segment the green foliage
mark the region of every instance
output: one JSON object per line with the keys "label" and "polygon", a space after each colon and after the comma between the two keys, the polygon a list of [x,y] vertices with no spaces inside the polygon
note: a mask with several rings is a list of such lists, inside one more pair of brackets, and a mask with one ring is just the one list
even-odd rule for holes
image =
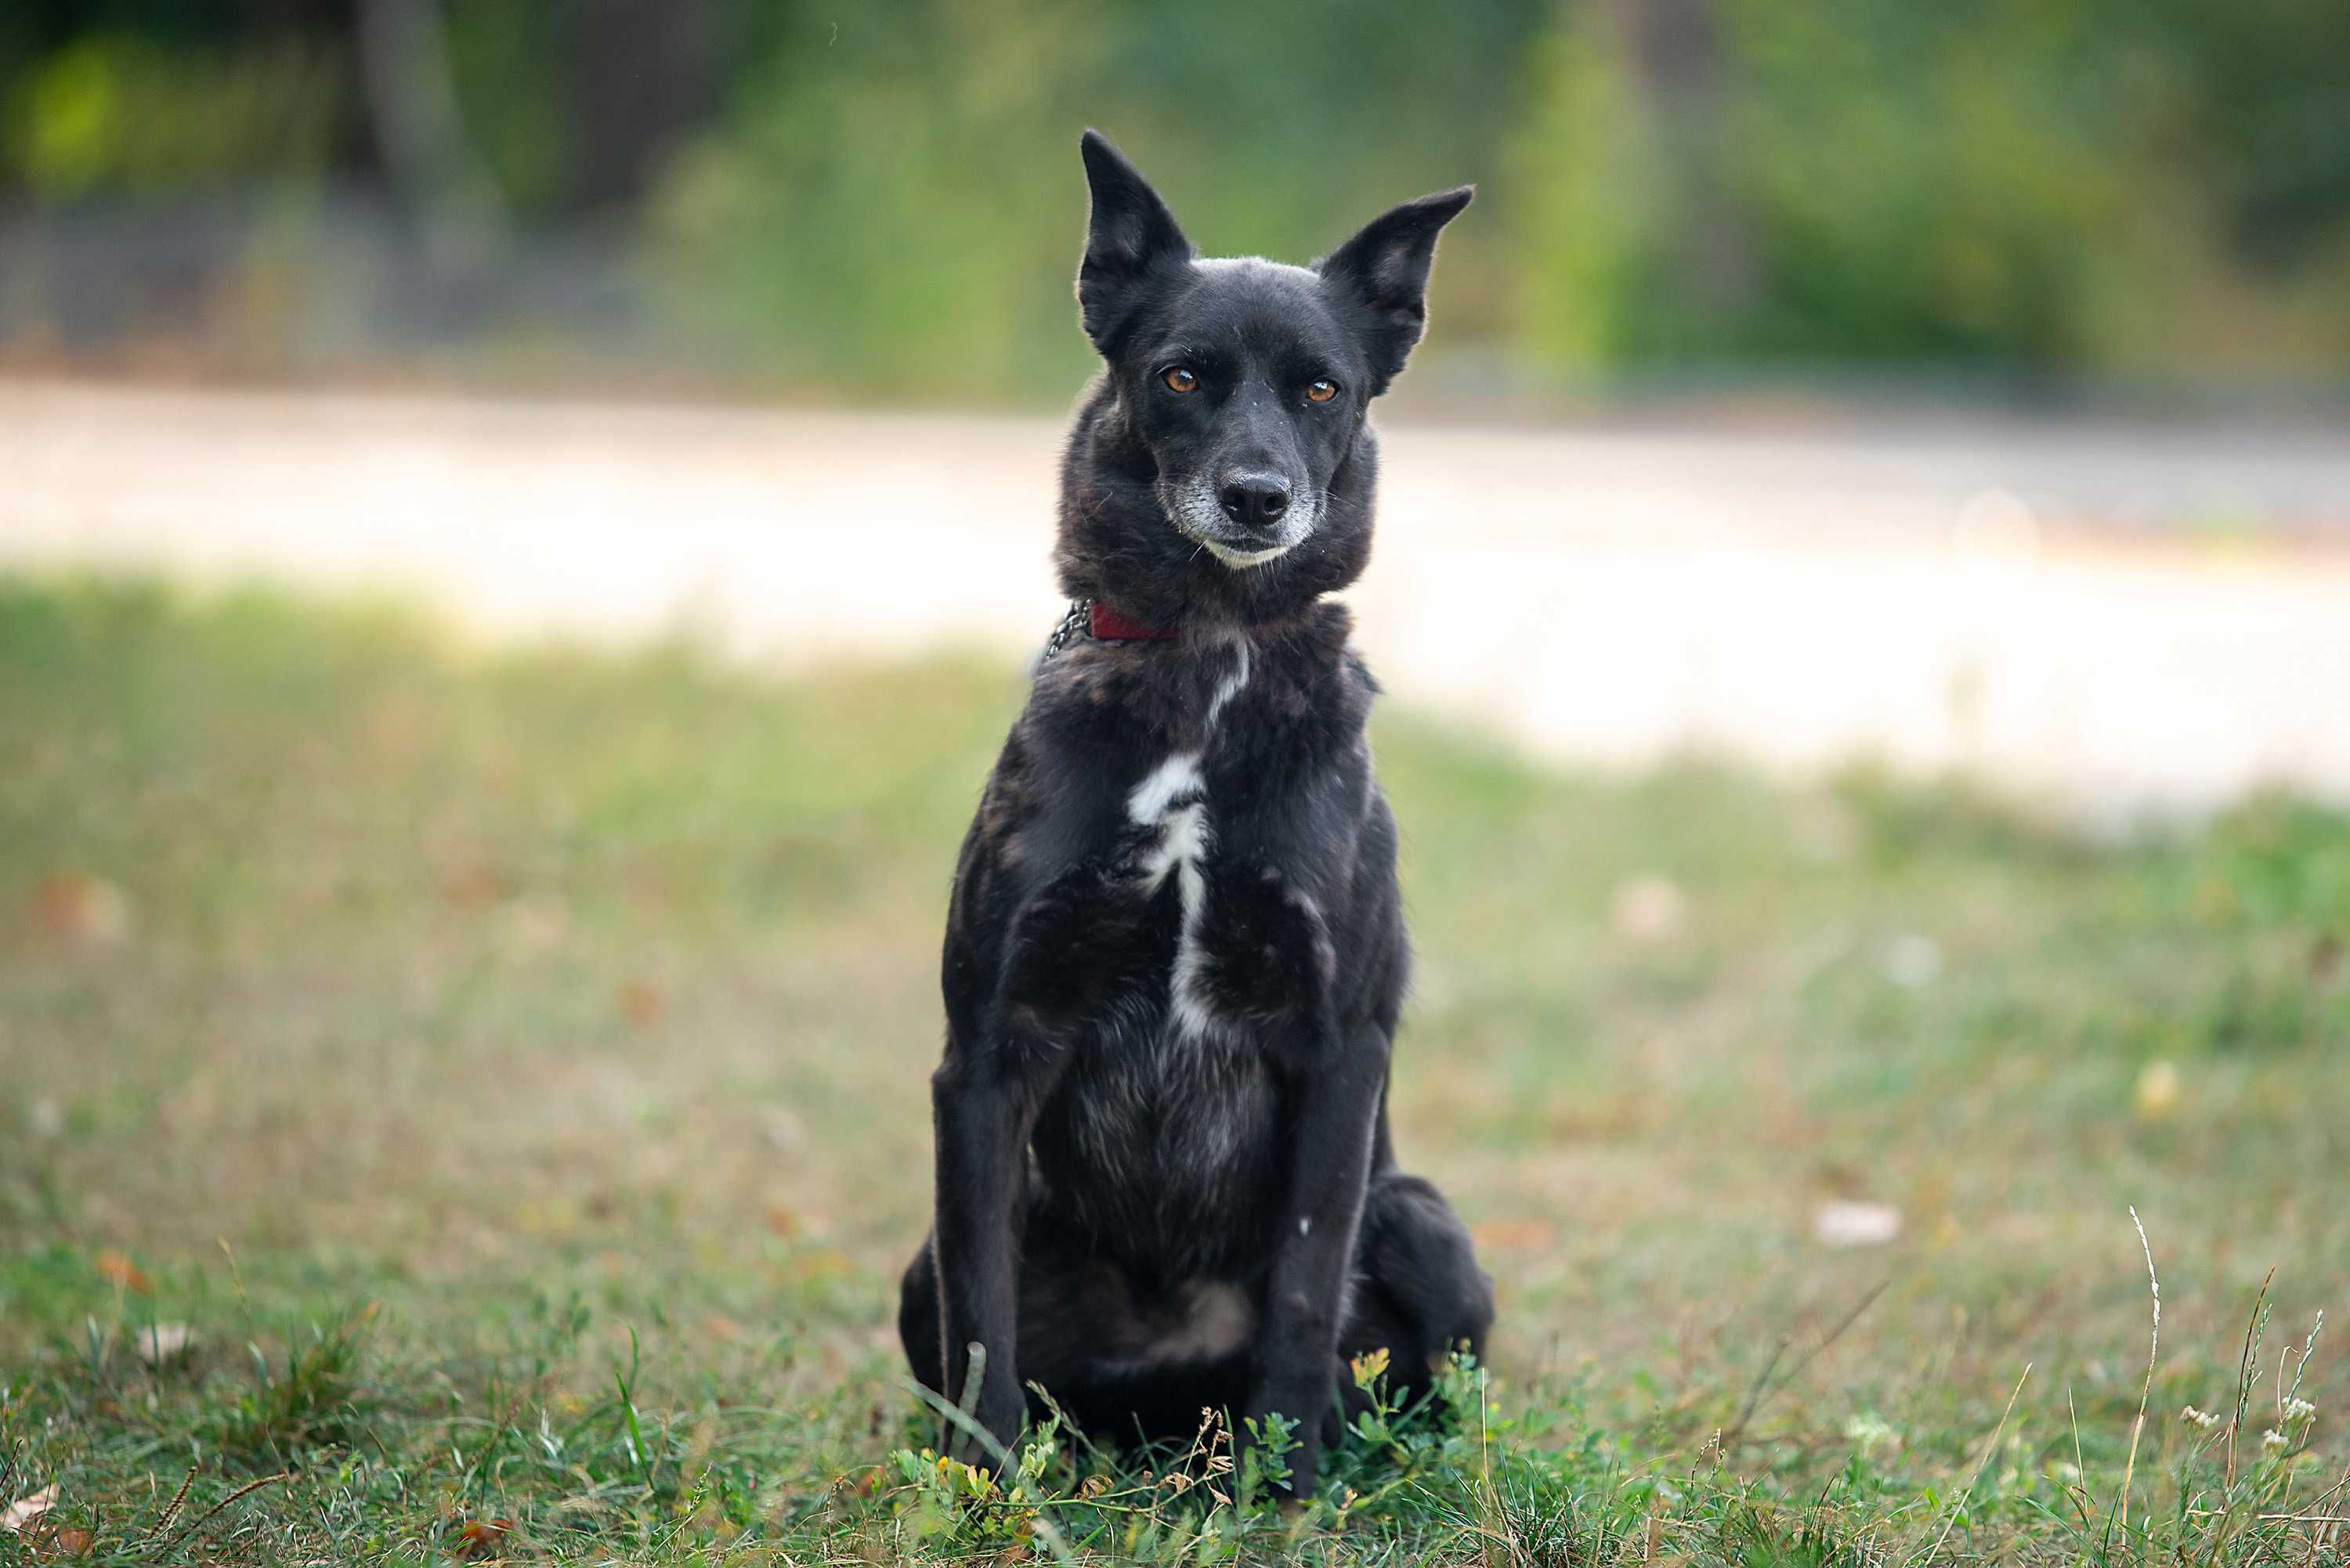
{"label": "green foliage", "polygon": [[14,84],[0,71],[0,173],[14,171],[36,197],[54,201],[100,192],[152,198],[241,184],[259,176],[313,182],[326,171],[343,125],[349,84],[333,57],[296,38],[232,48],[180,46],[137,34],[99,33],[78,39],[30,65]]}
{"label": "green foliage", "polygon": [[[1532,0],[1494,0],[1436,8],[1385,0],[1353,8],[1341,27],[1311,8],[1162,1],[1108,9],[1061,0],[981,5],[913,1],[841,12],[798,10],[768,55],[745,70],[727,114],[673,170],[652,215],[656,256],[706,337],[796,377],[842,385],[986,396],[1065,395],[1089,363],[1069,296],[1086,206],[1076,148],[1077,128],[1096,123],[1124,141],[1164,188],[1195,240],[1214,254],[1261,252],[1299,261],[1326,252],[1387,203],[1476,176],[1502,130],[1508,57],[1539,16]],[[1499,254],[1490,236],[1451,239],[1438,286],[1469,333],[1477,332]]]}
{"label": "green foliage", "polygon": [[[1898,0],[1474,0],[1440,6],[1365,0],[1345,11],[1238,0],[1149,0],[1107,7],[1063,0],[881,0],[846,7],[734,0],[620,0],[605,9],[482,0],[443,7],[447,85],[520,233],[588,223],[634,260],[646,317],[681,366],[843,390],[1005,401],[1064,398],[1089,364],[1067,298],[1085,202],[1073,146],[1087,122],[1122,140],[1210,251],[1309,259],[1388,202],[1467,179],[1485,183],[1480,208],[1448,234],[1433,304],[1457,385],[1538,386],[1727,364],[1942,369],[2028,380],[2339,382],[2350,348],[2350,8],[2307,0],[1982,0],[1940,7]],[[380,179],[385,161],[349,20],[251,11],[206,18],[118,0],[0,17],[0,187],[48,203],[268,183],[312,193],[335,182]],[[328,243],[297,225],[267,243],[284,254]]]}
{"label": "green foliage", "polygon": [[[2312,5],[2143,7],[2098,0],[2001,0],[1953,9],[1862,0],[1721,0],[1659,8],[1691,18],[1673,38],[1643,8],[1599,4],[1567,9],[1536,54],[1528,119],[1517,140],[1523,319],[1554,358],[1589,365],[1731,359],[2002,363],[2038,372],[2082,367],[2173,375],[2217,362],[2323,365],[2350,343],[2350,320],[2329,309],[2317,344],[2295,302],[2350,292],[2350,138],[2316,149],[2317,126],[2341,124],[2340,94],[2323,105],[2303,83],[2307,60],[2350,49],[2340,9]],[[2275,148],[2293,173],[2262,178],[2252,147]],[[2241,241],[2257,232],[2274,237],[2261,262]],[[2267,308],[2249,307],[2262,286],[2279,292]]]}
{"label": "green foliage", "polygon": [[1066,214],[1073,166],[1046,153],[1050,128],[1076,123],[1067,82],[1099,41],[1103,12],[1074,4],[1058,9],[940,5],[922,16],[853,12],[828,43],[810,23],[743,87],[735,123],[679,168],[654,218],[702,332],[810,380],[985,393],[1012,379],[1030,387],[1069,380],[1080,363],[1066,306],[1077,229],[1005,221],[1011,213]]}

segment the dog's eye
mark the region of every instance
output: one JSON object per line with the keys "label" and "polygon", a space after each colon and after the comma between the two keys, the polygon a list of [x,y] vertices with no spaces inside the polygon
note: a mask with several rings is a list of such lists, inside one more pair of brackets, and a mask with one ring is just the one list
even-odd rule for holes
{"label": "dog's eye", "polygon": [[1310,400],[1316,403],[1329,402],[1336,394],[1338,389],[1335,383],[1326,379],[1317,379],[1308,386],[1306,395]]}
{"label": "dog's eye", "polygon": [[1162,379],[1169,389],[1178,393],[1188,393],[1196,389],[1200,380],[1193,371],[1185,367],[1176,366],[1165,371]]}

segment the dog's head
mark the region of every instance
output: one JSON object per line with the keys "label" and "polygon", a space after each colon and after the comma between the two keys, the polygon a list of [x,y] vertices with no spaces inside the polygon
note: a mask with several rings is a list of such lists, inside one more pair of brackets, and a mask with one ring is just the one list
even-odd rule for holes
{"label": "dog's head", "polygon": [[1311,268],[1263,261],[1201,259],[1154,189],[1105,137],[1087,131],[1081,145],[1091,193],[1091,217],[1076,287],[1084,327],[1106,364],[1083,411],[1066,476],[1061,565],[1071,587],[1159,618],[1202,613],[1245,620],[1283,613],[1354,578],[1368,556],[1373,461],[1365,412],[1400,370],[1424,328],[1426,287],[1440,230],[1471,202],[1467,186],[1392,208]]}

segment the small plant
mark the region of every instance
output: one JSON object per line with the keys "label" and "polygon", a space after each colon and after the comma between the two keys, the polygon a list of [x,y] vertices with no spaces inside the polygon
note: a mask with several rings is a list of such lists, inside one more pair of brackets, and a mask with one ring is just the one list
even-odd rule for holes
{"label": "small plant", "polygon": [[221,1409],[211,1425],[210,1438],[228,1463],[249,1469],[286,1469],[299,1464],[313,1449],[351,1446],[358,1438],[369,1397],[360,1376],[366,1339],[376,1313],[371,1305],[289,1330],[279,1356],[274,1359],[258,1343],[247,1343],[255,1383]]}

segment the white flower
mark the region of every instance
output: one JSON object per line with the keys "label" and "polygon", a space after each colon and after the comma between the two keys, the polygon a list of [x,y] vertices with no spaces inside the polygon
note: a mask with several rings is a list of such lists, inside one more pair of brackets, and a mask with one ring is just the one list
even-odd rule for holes
{"label": "white flower", "polygon": [[2286,1448],[2288,1440],[2281,1431],[2272,1428],[2262,1432],[2262,1449],[2272,1451]]}
{"label": "white flower", "polygon": [[2215,1427],[2220,1419],[2216,1414],[2203,1411],[2189,1404],[2182,1408],[2180,1415],[2182,1420],[2207,1430]]}
{"label": "white flower", "polygon": [[1846,1425],[1846,1436],[1855,1443],[1864,1458],[1880,1447],[1897,1451],[1902,1445],[1903,1439],[1899,1432],[1873,1412],[1853,1416]]}
{"label": "white flower", "polygon": [[2285,1422],[2290,1422],[2314,1416],[2315,1407],[2312,1402],[2298,1397],[2288,1400],[2284,1412]]}

